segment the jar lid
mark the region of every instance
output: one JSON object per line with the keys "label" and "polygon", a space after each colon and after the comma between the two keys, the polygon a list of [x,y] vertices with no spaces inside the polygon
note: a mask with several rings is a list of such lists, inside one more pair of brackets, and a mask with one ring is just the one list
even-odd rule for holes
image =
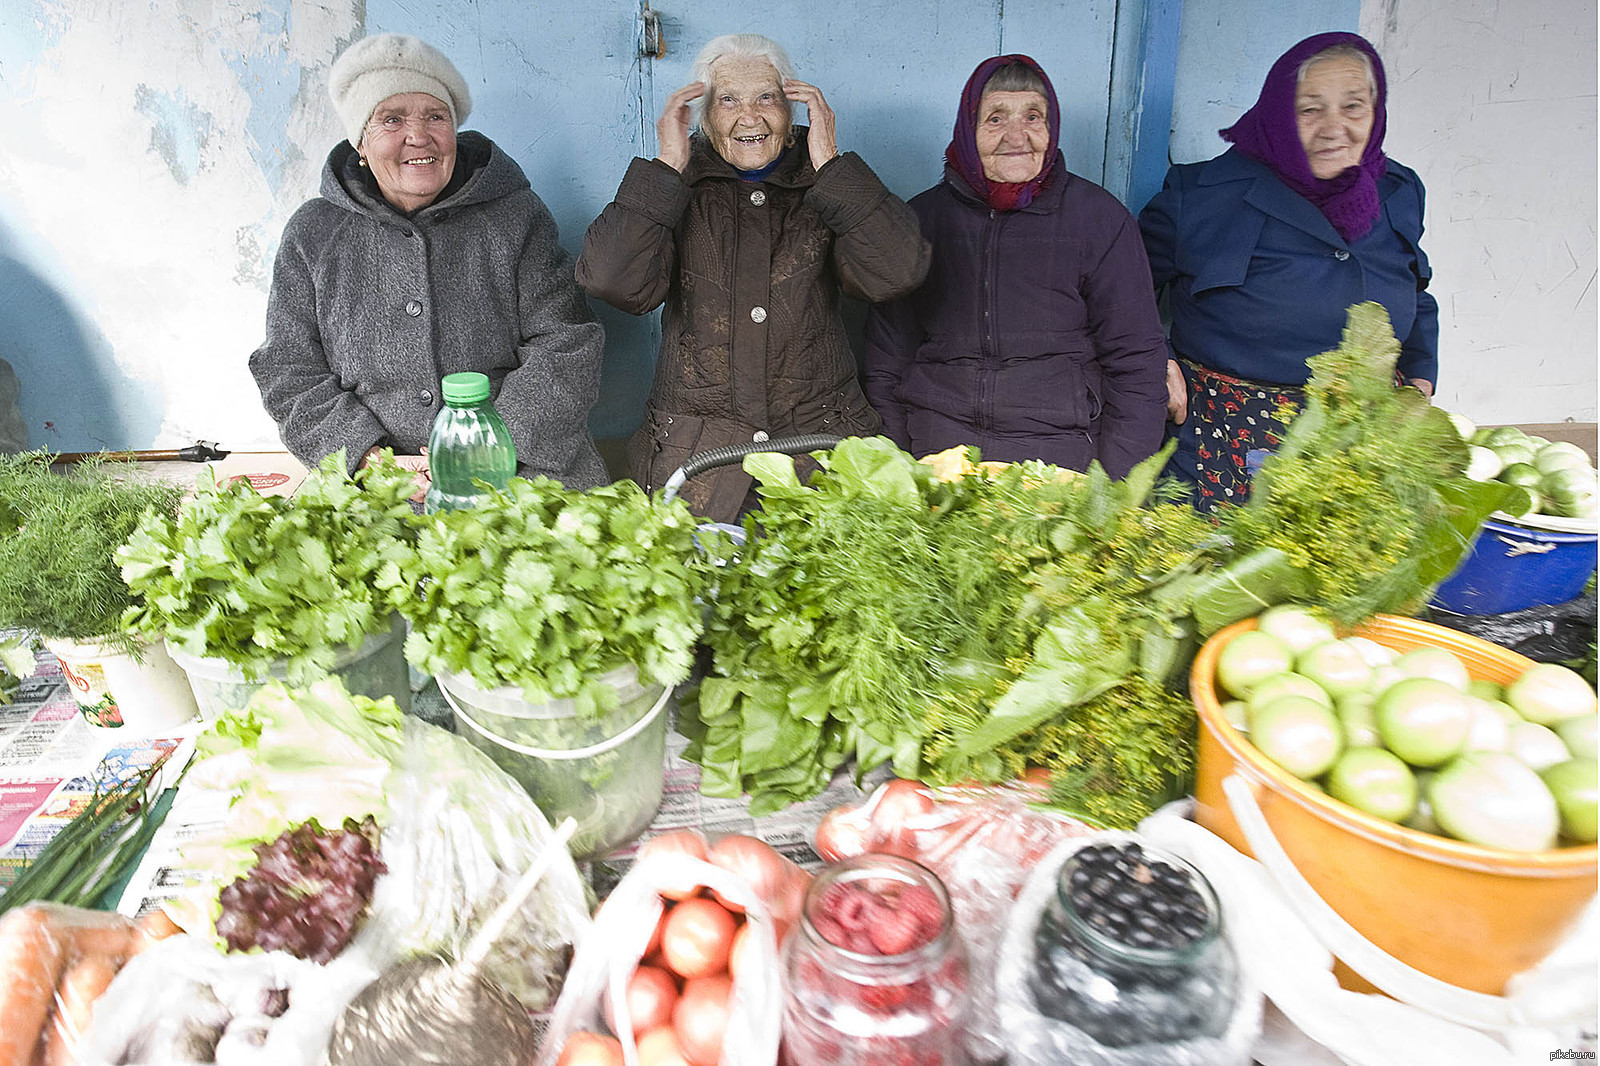
{"label": "jar lid", "polygon": [[480,372],[458,372],[443,376],[441,392],[446,403],[455,406],[478,403],[488,398],[490,394],[490,383],[488,377]]}

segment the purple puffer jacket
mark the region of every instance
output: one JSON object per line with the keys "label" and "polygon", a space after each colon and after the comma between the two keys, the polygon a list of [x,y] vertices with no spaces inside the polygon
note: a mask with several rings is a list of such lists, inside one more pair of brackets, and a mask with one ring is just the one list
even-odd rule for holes
{"label": "purple puffer jacket", "polygon": [[1082,471],[1096,458],[1116,478],[1161,446],[1165,418],[1167,352],[1138,226],[1127,210],[1106,190],[1068,171],[1058,158],[1053,178],[1029,206],[1012,211],[993,211],[948,167],[943,182],[909,201],[934,252],[926,282],[911,295],[873,308],[868,322],[864,385],[868,398],[885,421],[885,433],[918,457],[955,445],[978,445],[985,459],[1007,461],[1036,458]]}

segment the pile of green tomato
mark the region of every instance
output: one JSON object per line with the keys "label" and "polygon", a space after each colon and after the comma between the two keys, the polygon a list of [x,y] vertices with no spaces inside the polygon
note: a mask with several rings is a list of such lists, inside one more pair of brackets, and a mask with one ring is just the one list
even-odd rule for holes
{"label": "pile of green tomato", "polygon": [[1558,664],[1535,664],[1507,686],[1470,678],[1460,659],[1445,648],[1427,647],[1401,654],[1364,637],[1337,638],[1333,628],[1311,610],[1297,605],[1279,605],[1260,615],[1257,629],[1237,636],[1219,652],[1216,681],[1228,698],[1223,713],[1271,761],[1330,796],[1378,818],[1481,845],[1527,852],[1596,841],[1600,775],[1597,765],[1597,693],[1580,675]]}
{"label": "pile of green tomato", "polygon": [[1528,490],[1531,506],[1513,518],[1535,514],[1594,520],[1600,508],[1597,504],[1597,476],[1586,452],[1577,445],[1529,435],[1515,426],[1477,427],[1460,415],[1450,415],[1458,431],[1470,446],[1471,459],[1466,475],[1478,481],[1496,480]]}

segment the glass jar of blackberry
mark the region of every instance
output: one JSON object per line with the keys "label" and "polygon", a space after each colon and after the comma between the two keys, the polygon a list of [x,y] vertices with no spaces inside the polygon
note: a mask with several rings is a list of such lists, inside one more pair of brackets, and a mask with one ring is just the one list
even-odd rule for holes
{"label": "glass jar of blackberry", "polygon": [[808,886],[799,923],[785,942],[782,1066],[967,1066],[963,1043],[971,996],[966,951],[955,927],[950,898],[937,876],[918,863],[890,854],[867,854],[824,869]]}
{"label": "glass jar of blackberry", "polygon": [[1036,933],[1036,963],[1029,982],[1041,1013],[1074,1026],[1105,1047],[1156,1044],[1224,1034],[1238,994],[1237,964],[1222,932],[1222,914],[1211,886],[1198,871],[1178,857],[1131,842],[1088,845],[1070,856],[1059,873],[1055,893],[1041,917]]}

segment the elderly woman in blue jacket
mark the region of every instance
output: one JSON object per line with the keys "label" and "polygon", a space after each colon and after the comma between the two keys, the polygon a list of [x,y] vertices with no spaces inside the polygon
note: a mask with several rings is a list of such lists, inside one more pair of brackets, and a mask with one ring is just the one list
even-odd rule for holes
{"label": "elderly woman in blue jacket", "polygon": [[1437,304],[1426,288],[1432,274],[1421,244],[1424,192],[1416,173],[1384,156],[1386,87],[1383,66],[1371,44],[1354,33],[1324,33],[1300,41],[1273,64],[1256,104],[1221,135],[1233,149],[1207,162],[1172,167],[1161,192],[1142,210],[1140,222],[1156,288],[1165,294],[1171,315],[1168,416],[1179,446],[1167,470],[1194,486],[1194,504],[1203,511],[1248,497],[1251,452],[1272,449],[1282,438],[1281,406],[1298,407],[1309,375],[1306,359],[1339,344],[1348,306],[1368,300],[1384,304],[1402,346],[1396,381],[1432,396],[1437,374]]}

